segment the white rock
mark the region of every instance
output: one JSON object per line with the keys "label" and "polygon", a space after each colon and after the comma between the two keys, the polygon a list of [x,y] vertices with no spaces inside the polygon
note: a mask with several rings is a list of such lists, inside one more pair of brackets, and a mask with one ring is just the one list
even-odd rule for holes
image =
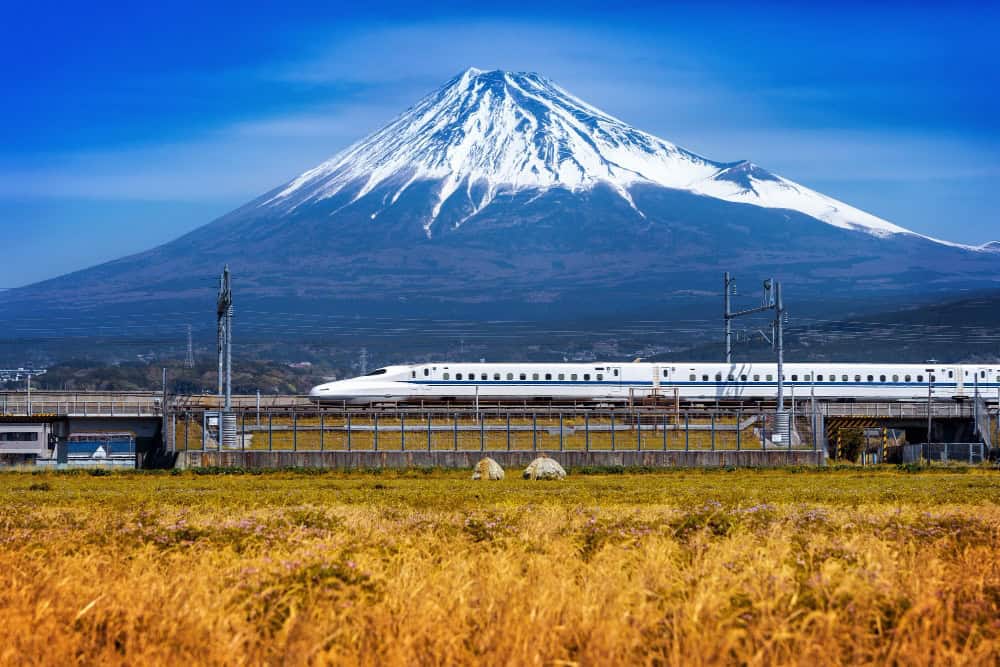
{"label": "white rock", "polygon": [[557,480],[566,478],[566,472],[557,461],[545,455],[541,455],[530,463],[523,473],[523,478],[528,479],[555,479]]}
{"label": "white rock", "polygon": [[492,480],[503,480],[505,475],[503,468],[492,458],[487,457],[482,459],[476,464],[472,477],[473,480],[487,479]]}

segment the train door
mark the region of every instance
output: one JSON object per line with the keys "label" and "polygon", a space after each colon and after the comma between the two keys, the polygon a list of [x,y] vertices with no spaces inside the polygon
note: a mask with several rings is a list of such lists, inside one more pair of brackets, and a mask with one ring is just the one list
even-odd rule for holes
{"label": "train door", "polygon": [[948,369],[949,380],[953,375],[955,384],[955,397],[964,397],[965,393],[964,387],[966,378],[963,377],[963,371],[962,367],[954,367]]}
{"label": "train door", "polygon": [[621,367],[607,367],[606,370],[607,376],[604,380],[612,382],[616,386],[620,386],[622,382],[621,371]]}
{"label": "train door", "polygon": [[655,364],[651,366],[652,370],[652,394],[655,396],[660,394],[660,380],[661,366]]}

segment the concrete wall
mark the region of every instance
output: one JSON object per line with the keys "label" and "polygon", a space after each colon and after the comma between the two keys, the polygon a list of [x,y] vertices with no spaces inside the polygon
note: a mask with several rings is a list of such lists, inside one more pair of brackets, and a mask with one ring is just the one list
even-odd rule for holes
{"label": "concrete wall", "polygon": [[[524,468],[538,453],[530,451],[490,451],[441,451],[331,452],[251,451],[245,452],[189,451],[178,453],[176,464],[178,468],[201,467],[236,467],[257,469],[296,468],[324,468],[346,470],[385,468],[431,467],[469,469],[483,456],[488,455],[506,469]],[[657,467],[662,468],[685,467],[764,467],[825,465],[824,452],[776,450],[772,451],[645,451],[641,452],[579,451],[549,452],[551,456],[568,468],[591,466]]]}

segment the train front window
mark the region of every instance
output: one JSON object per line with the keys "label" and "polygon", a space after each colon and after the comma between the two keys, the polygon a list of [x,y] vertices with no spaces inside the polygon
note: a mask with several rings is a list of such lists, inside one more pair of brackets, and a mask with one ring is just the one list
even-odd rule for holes
{"label": "train front window", "polygon": [[387,368],[381,368],[366,374],[366,376],[374,376],[384,374],[387,372]]}

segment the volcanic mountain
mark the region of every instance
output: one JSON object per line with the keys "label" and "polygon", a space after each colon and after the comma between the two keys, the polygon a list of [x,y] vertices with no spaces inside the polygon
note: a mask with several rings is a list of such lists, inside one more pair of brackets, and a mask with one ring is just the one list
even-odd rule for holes
{"label": "volcanic mountain", "polygon": [[227,262],[233,269],[238,303],[262,312],[292,312],[303,308],[328,312],[509,317],[526,313],[606,314],[621,309],[662,313],[671,296],[715,293],[721,272],[728,269],[750,278],[775,276],[795,282],[795,294],[907,294],[996,285],[1000,253],[928,238],[814,191],[747,161],[715,162],[635,128],[578,99],[552,81],[536,74],[468,69],[378,131],[302,175],[213,222],[158,248],[1,295],[0,314],[37,313],[46,309],[139,312],[205,308],[213,296],[213,279]]}

